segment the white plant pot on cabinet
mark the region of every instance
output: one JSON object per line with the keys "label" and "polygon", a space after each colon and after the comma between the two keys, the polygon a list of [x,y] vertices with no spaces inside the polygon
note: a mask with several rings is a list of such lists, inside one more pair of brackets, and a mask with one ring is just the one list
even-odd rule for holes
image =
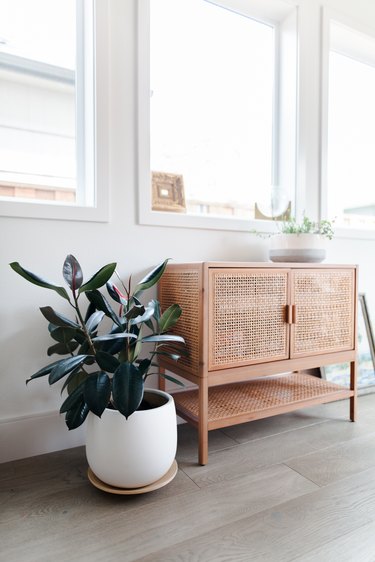
{"label": "white plant pot on cabinet", "polygon": [[270,242],[269,257],[272,262],[303,262],[318,263],[323,261],[326,257],[326,238],[318,234],[305,234],[278,234],[271,237]]}
{"label": "white plant pot on cabinet", "polygon": [[157,481],[166,474],[174,462],[177,444],[177,427],[175,405],[172,396],[164,391],[150,389],[145,391],[145,399],[155,406],[150,409],[136,411],[127,419],[117,410],[106,409],[100,419],[90,412],[87,419],[86,434],[86,454],[88,463],[95,476],[105,483],[115,487],[128,489],[144,487]]}

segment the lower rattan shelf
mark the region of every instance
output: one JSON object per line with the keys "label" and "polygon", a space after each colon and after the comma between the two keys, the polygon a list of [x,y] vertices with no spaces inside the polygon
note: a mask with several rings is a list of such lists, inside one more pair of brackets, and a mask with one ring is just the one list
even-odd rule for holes
{"label": "lower rattan shelf", "polygon": [[[210,430],[283,413],[311,405],[352,397],[354,393],[346,388],[314,376],[298,373],[258,379],[243,383],[238,383],[212,387],[208,388],[208,429]],[[199,410],[198,389],[176,392],[174,396],[177,413],[192,424],[198,426]]]}

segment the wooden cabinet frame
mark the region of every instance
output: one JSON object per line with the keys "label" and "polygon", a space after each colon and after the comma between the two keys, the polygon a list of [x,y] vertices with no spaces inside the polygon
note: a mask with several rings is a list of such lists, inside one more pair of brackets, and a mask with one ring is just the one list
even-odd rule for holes
{"label": "wooden cabinet frame", "polygon": [[[177,414],[199,429],[199,464],[208,463],[208,431],[214,429],[282,413],[312,405],[347,398],[350,402],[350,419],[354,422],[356,414],[357,345],[356,340],[357,282],[358,271],[356,266],[350,265],[206,262],[187,264],[170,264],[159,284],[159,298],[163,309],[176,302],[182,306],[183,314],[174,331],[185,337],[190,356],[175,363],[160,355],[160,372],[168,370],[195,384],[197,388],[174,392]],[[304,370],[342,362],[350,362],[350,389],[299,372]],[[159,388],[165,388],[164,378],[159,377]]]}

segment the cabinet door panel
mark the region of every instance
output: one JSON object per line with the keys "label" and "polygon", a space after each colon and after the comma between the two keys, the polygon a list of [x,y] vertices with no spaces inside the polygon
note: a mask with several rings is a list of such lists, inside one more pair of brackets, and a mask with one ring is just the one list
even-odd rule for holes
{"label": "cabinet door panel", "polygon": [[291,330],[291,357],[326,353],[354,349],[355,288],[354,270],[350,269],[306,269],[302,270],[293,270],[292,275],[291,298],[295,313]]}
{"label": "cabinet door panel", "polygon": [[289,327],[285,320],[285,310],[288,303],[288,288],[289,270],[232,268],[222,269],[210,269],[209,276],[209,370],[213,370],[283,359],[288,358],[289,348]]}

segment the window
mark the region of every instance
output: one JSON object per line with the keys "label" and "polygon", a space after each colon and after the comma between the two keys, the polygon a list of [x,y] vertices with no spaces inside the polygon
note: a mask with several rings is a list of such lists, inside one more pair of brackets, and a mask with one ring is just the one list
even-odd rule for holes
{"label": "window", "polygon": [[62,218],[67,208],[76,209],[69,214],[73,218],[78,218],[77,210],[84,208],[95,210],[90,216],[98,215],[99,200],[96,191],[95,134],[95,49],[94,0],[1,0],[0,5],[0,209],[2,215],[44,216],[51,218]]}
{"label": "window", "polygon": [[140,18],[149,19],[149,45],[145,39],[145,24],[141,25],[140,44],[140,149],[140,222],[178,225],[207,226],[207,219],[222,219],[210,224],[225,228],[225,219],[236,219],[249,227],[249,220],[281,215],[294,200],[295,182],[294,174],[296,91],[296,18],[291,6],[278,2],[283,8],[273,19],[258,12],[261,3],[230,1],[212,2],[205,0],[153,0],[149,5],[149,13],[141,7]]}
{"label": "window", "polygon": [[329,72],[327,163],[326,180],[327,202],[327,217],[336,219],[336,225],[359,229],[375,229],[375,168],[374,164],[375,140],[375,37],[370,36],[335,21],[329,21]]}

